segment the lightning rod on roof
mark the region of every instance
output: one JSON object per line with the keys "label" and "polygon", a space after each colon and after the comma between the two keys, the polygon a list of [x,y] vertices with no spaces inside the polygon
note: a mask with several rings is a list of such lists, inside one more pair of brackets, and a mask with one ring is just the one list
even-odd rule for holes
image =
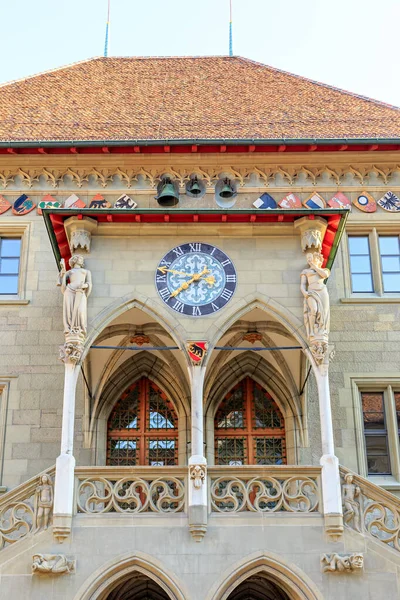
{"label": "lightning rod on roof", "polygon": [[108,55],[108,40],[109,32],[110,12],[110,4],[111,0],[108,0],[107,23],[106,21],[106,25],[105,41],[104,50],[104,57],[107,57]]}
{"label": "lightning rod on roof", "polygon": [[233,47],[232,28],[232,0],[230,0],[230,14],[229,33],[229,56],[233,56]]}

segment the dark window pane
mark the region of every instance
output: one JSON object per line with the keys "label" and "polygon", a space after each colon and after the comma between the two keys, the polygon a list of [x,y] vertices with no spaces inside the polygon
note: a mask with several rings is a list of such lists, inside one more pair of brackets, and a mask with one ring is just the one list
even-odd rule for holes
{"label": "dark window pane", "polygon": [[148,440],[148,464],[152,466],[168,466],[175,465],[177,460],[176,453],[176,444],[174,439],[161,439],[157,438]]}
{"label": "dark window pane", "polygon": [[19,259],[6,259],[4,258],[0,260],[0,273],[3,274],[18,274],[19,270]]}
{"label": "dark window pane", "polygon": [[400,292],[400,273],[398,274],[393,274],[383,273],[383,282],[384,292]]}
{"label": "dark window pane", "polygon": [[173,410],[169,407],[167,402],[163,399],[161,391],[158,390],[151,387],[150,392],[150,409],[148,425],[149,429],[175,429],[175,419]]}
{"label": "dark window pane", "polygon": [[379,241],[380,251],[381,255],[395,255],[400,253],[400,245],[398,236],[379,236]]}
{"label": "dark window pane", "polygon": [[245,440],[242,438],[220,438],[216,440],[216,464],[221,465],[237,466],[245,464]]}
{"label": "dark window pane", "polygon": [[21,239],[9,239],[1,238],[0,243],[1,257],[20,257]]}
{"label": "dark window pane", "polygon": [[369,256],[350,256],[351,271],[354,275],[354,273],[371,273],[371,267],[370,260]]}
{"label": "dark window pane", "polygon": [[387,436],[366,436],[366,448],[367,454],[368,474],[390,474],[390,465],[387,444]]}
{"label": "dark window pane", "polygon": [[226,400],[221,404],[216,416],[216,429],[225,429],[229,428],[238,429],[245,427],[244,412],[244,381],[231,394],[227,396]]}
{"label": "dark window pane", "polygon": [[373,286],[372,275],[366,275],[352,274],[352,288],[353,292],[374,292]]}
{"label": "dark window pane", "polygon": [[282,438],[270,438],[264,437],[266,438],[256,438],[255,443],[256,460],[256,464],[264,465],[283,464]]}
{"label": "dark window pane", "polygon": [[254,421],[255,419],[254,428],[279,428],[283,427],[283,419],[277,407],[267,392],[256,385],[254,387]]}
{"label": "dark window pane", "polygon": [[400,429],[400,394],[399,392],[395,392],[394,396],[395,400],[395,404],[397,419],[398,428]]}
{"label": "dark window pane", "polygon": [[369,241],[368,236],[362,237],[358,237],[360,236],[354,237],[352,236],[348,238],[349,242],[349,249],[351,255],[356,254],[369,254]]}
{"label": "dark window pane", "polygon": [[109,439],[108,444],[108,464],[115,466],[126,466],[138,464],[138,440]]}
{"label": "dark window pane", "polygon": [[18,276],[4,276],[0,275],[0,294],[17,294],[18,292]]}

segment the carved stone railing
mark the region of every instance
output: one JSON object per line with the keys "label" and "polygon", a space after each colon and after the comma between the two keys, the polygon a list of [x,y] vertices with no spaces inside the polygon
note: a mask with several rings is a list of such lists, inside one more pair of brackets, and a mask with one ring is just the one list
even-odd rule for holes
{"label": "carved stone railing", "polygon": [[76,512],[88,514],[120,513],[131,514],[145,513],[149,514],[153,513],[164,514],[186,512],[187,480],[187,467],[79,467],[75,469],[76,485]]}
{"label": "carved stone railing", "polygon": [[43,475],[48,475],[54,481],[55,466],[39,474],[15,488],[0,497],[0,550],[8,546],[17,542],[27,536],[31,532],[35,533],[37,525],[37,521],[38,501],[36,491],[40,485]]}
{"label": "carved stone railing", "polygon": [[215,466],[208,469],[210,484],[210,498],[211,512],[224,513],[237,513],[246,511],[264,513],[286,512],[291,513],[320,513],[321,499],[321,467],[293,466],[257,466],[227,467]]}
{"label": "carved stone railing", "polygon": [[396,550],[400,552],[400,499],[372,482],[352,472],[344,467],[339,467],[343,484],[345,475],[351,475],[353,479],[350,485],[354,486],[354,500],[343,505],[343,513],[345,526],[361,533],[367,533]]}

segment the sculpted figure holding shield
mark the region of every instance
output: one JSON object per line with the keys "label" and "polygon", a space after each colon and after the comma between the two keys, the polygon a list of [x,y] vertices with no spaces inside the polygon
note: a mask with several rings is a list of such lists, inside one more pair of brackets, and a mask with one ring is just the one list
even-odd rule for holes
{"label": "sculpted figure holding shield", "polygon": [[92,290],[92,283],[91,272],[84,268],[84,258],[80,255],[73,255],[69,261],[71,269],[62,273],[61,280],[61,290],[64,296],[63,311],[64,333],[77,333],[86,334],[87,328],[87,299]]}

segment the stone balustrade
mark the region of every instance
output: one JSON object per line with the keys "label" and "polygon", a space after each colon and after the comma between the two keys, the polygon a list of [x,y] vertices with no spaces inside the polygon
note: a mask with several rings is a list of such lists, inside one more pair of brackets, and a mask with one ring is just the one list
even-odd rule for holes
{"label": "stone balustrade", "polygon": [[342,489],[349,488],[350,494],[343,494],[343,516],[345,526],[361,533],[371,535],[396,550],[400,552],[400,499],[372,482],[350,471],[342,466],[340,472],[342,480]]}
{"label": "stone balustrade", "polygon": [[217,466],[208,468],[210,484],[210,496],[211,512],[220,513],[237,513],[245,511],[265,513],[285,512],[296,513],[317,513],[322,512],[321,467],[293,466],[255,466],[225,467]]}
{"label": "stone balustrade", "polygon": [[[51,522],[52,506],[53,501],[52,496],[52,482],[54,478],[55,466],[41,473],[15,488],[1,497],[0,502],[0,550],[22,539],[31,533],[35,533],[48,526]],[[49,492],[49,497],[43,500],[43,488],[47,488]]]}
{"label": "stone balustrade", "polygon": [[135,514],[142,513],[157,513],[165,514],[186,512],[187,484],[187,468],[183,467],[79,467],[75,469],[76,485],[76,513],[96,514],[115,513]]}

